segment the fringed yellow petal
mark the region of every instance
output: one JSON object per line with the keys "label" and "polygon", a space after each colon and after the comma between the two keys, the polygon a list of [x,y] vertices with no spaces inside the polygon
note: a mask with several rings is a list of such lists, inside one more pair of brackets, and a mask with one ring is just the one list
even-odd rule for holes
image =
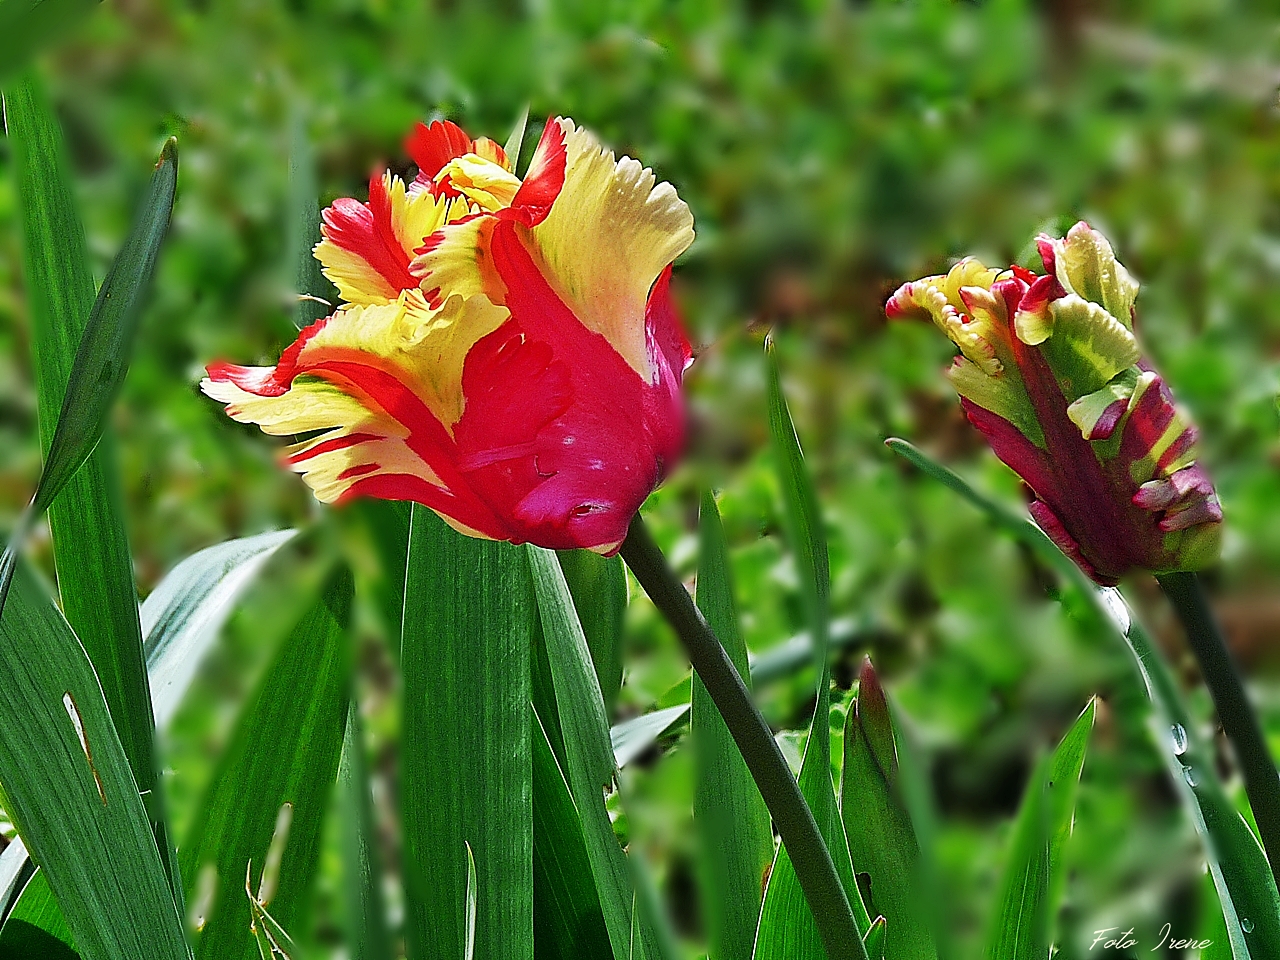
{"label": "fringed yellow petal", "polygon": [[669,183],[658,183],[652,171],[627,156],[618,160],[587,131],[559,118],[565,137],[567,167],[564,186],[544,221],[525,232],[547,279],[586,327],[605,336],[614,348],[648,382],[656,376],[648,357],[644,319],[645,305],[651,286],[663,269],[690,245],[694,237],[692,214]]}
{"label": "fringed yellow petal", "polygon": [[434,180],[438,183],[447,179],[452,186],[483,211],[492,212],[510,206],[515,195],[521,184],[520,180],[500,164],[472,153],[449,161],[439,172]]}

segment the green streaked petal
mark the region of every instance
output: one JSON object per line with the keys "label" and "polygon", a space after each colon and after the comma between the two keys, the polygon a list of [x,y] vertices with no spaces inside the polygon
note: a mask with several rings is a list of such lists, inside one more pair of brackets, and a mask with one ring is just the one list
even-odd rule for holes
{"label": "green streaked petal", "polygon": [[1053,302],[1050,306],[1055,331],[1040,347],[1058,379],[1065,397],[1070,401],[1100,389],[1119,373],[1137,362],[1140,354],[1136,339],[1130,330],[1097,304],[1072,294]]}
{"label": "green streaked petal", "polygon": [[1012,423],[1028,440],[1043,448],[1046,442],[1034,409],[1021,381],[1008,375],[988,376],[977,365],[962,357],[957,357],[947,375],[959,395]]}
{"label": "green streaked petal", "polygon": [[1093,431],[1105,412],[1117,401],[1130,401],[1139,378],[1137,368],[1129,368],[1119,374],[1099,390],[1086,394],[1068,406],[1067,416],[1080,428],[1084,439],[1092,439]]}
{"label": "green streaked petal", "polygon": [[1111,245],[1105,237],[1082,221],[1072,228],[1065,239],[1054,241],[1055,269],[1058,280],[1067,291],[1089,301],[1100,304],[1127,329],[1132,330],[1132,311],[1140,286],[1115,257]]}

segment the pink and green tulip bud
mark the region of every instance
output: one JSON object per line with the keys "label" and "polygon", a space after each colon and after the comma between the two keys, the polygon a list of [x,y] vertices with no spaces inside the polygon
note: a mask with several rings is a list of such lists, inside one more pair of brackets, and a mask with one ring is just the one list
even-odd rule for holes
{"label": "pink and green tulip bud", "polygon": [[692,216],[673,188],[633,159],[616,157],[569,119],[548,121],[524,178],[496,142],[471,138],[453,123],[419,124],[405,142],[418,174],[408,183],[388,172],[371,178],[367,203],[344,197],[325,210],[316,256],[345,301],[334,314],[306,328],[272,368],[213,363],[201,387],[234,417],[274,435],[310,435],[287,451],[287,462],[325,503],[363,496],[421,502],[465,534],[550,547],[616,552],[635,512],[679,456],[683,441],[682,375],[692,356],[668,289],[672,261],[693,242]]}
{"label": "pink and green tulip bud", "polygon": [[1116,259],[1106,238],[1081,221],[1061,240],[1041,235],[1037,241],[1045,272],[1042,276],[1016,266],[1001,272],[968,258],[947,273],[904,284],[887,303],[887,316],[931,318],[961,351],[948,373],[970,422],[982,432],[996,455],[1022,477],[1036,495],[1030,509],[1038,525],[1097,582],[1112,585],[1132,569],[1162,572],[1199,569],[1215,561],[1219,551],[1222,513],[1214,488],[1196,457],[1196,429],[1176,408],[1169,387],[1143,359],[1134,331],[1134,307],[1139,285]]}

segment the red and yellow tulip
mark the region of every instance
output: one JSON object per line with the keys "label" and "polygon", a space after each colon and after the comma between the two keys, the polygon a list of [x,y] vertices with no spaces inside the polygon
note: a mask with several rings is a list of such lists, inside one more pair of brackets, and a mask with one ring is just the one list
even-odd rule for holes
{"label": "red and yellow tulip", "polygon": [[584,547],[608,553],[620,546],[631,517],[678,457],[683,443],[682,375],[692,356],[669,292],[670,264],[693,240],[692,216],[673,188],[630,157],[616,158],[585,130],[560,117],[548,123],[523,179],[501,147],[487,138],[473,140],[452,122],[419,123],[404,143],[419,172],[409,183],[388,172],[371,178],[367,203],[344,197],[325,210],[316,256],[346,303],[302,332],[273,368],[213,363],[201,387],[235,418],[275,435],[311,435],[287,450],[287,461],[325,503],[365,496],[420,502],[466,534],[556,548]]}
{"label": "red and yellow tulip", "polygon": [[904,284],[887,303],[887,315],[930,318],[961,351],[948,373],[970,422],[984,434],[995,454],[1022,477],[1036,495],[1030,511],[1041,528],[1096,581],[1111,585],[1133,568],[1159,572],[1196,569],[1211,563],[1218,555],[1222,513],[1214,488],[1196,457],[1196,430],[1177,409],[1166,383],[1142,358],[1133,327],[1138,284],[1116,258],[1107,239],[1081,221],[1064,238],[1038,237],[1043,276],[1017,266],[1001,272],[971,258],[959,262],[949,273]]}

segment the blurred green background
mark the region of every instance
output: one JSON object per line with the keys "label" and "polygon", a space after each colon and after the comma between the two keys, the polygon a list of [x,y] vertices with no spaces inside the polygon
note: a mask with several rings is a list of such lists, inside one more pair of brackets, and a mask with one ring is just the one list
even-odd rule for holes
{"label": "blurred green background", "polygon": [[[1032,236],[1084,218],[1105,232],[1142,285],[1138,325],[1146,350],[1198,422],[1228,520],[1223,562],[1208,577],[1219,612],[1280,748],[1280,432],[1275,398],[1280,386],[1280,20],[1267,4],[1003,0],[987,3],[552,2],[464,3],[111,0],[40,64],[69,141],[99,278],[114,254],[164,135],[177,134],[183,153],[178,205],[137,354],[115,420],[134,555],[143,594],[186,553],[222,539],[305,522],[319,510],[300,481],[276,467],[276,442],[229,420],[195,388],[207,360],[271,363],[293,335],[289,154],[303,137],[315,156],[321,201],[362,193],[373,166],[407,167],[399,142],[414,120],[441,115],[501,141],[526,102],[534,119],[567,114],[674,183],[695,214],[698,239],[677,268],[675,290],[699,356],[688,377],[692,422],[688,460],[646,511],[677,566],[693,575],[698,487],[720,488],[748,646],[760,653],[802,629],[797,579],[783,544],[764,413],[763,334],[774,332],[801,441],[820,487],[832,551],[834,609],[854,638],[835,669],[843,693],[863,653],[871,654],[927,756],[940,822],[937,845],[957,959],[978,956],[1011,818],[1032,764],[1096,692],[1103,700],[1083,779],[1064,917],[1062,957],[1085,956],[1095,928],[1131,925],[1149,946],[1166,920],[1189,936],[1212,927],[1201,848],[1150,745],[1142,692],[1127,651],[1081,626],[1053,600],[1053,578],[948,491],[911,473],[881,445],[887,435],[905,436],[1012,503],[1022,498],[1016,479],[983,448],[941,375],[952,346],[929,326],[888,325],[881,304],[895,286],[972,252],[992,263],[1030,262]],[[167,782],[182,837],[240,702],[286,614],[269,580],[249,600],[169,737]],[[695,894],[690,759],[677,734],[626,771],[624,836],[646,854],[692,958],[703,936]],[[8,144],[0,138],[0,527],[10,524],[33,490],[40,462]],[[362,577],[361,684],[392,865],[397,680],[378,601],[378,554],[352,521],[349,549]],[[688,667],[654,610],[638,598],[628,612],[627,673],[617,719],[652,707]],[[777,729],[803,729],[812,706],[812,676],[802,671],[759,692]],[[1194,686],[1196,669],[1151,581],[1130,585],[1183,679]],[[332,853],[309,936],[318,944],[337,943]]]}

